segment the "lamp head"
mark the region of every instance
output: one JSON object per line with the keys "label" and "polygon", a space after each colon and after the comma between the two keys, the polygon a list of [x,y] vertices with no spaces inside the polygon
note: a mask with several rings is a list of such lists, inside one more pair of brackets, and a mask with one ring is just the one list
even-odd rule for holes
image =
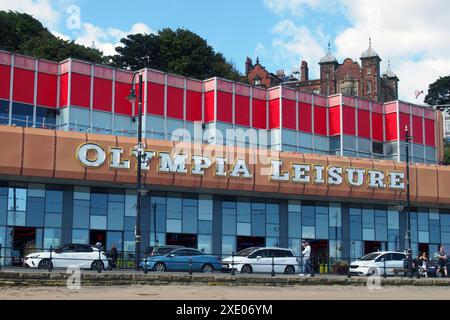
{"label": "lamp head", "polygon": [[133,87],[130,91],[130,93],[127,98],[129,102],[133,104],[134,103],[135,103],[137,99],[134,88]]}

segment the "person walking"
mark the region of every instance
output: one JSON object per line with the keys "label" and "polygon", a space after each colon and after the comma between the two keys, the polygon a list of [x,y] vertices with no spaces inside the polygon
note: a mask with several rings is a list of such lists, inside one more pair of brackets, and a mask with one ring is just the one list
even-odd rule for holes
{"label": "person walking", "polygon": [[441,246],[438,255],[438,264],[439,268],[438,272],[444,271],[444,276],[447,277],[447,255],[445,251],[444,246]]}
{"label": "person walking", "polygon": [[116,249],[115,245],[112,245],[109,255],[110,262],[109,260],[110,265],[109,269],[111,270],[117,266],[118,254],[117,247]]}
{"label": "person walking", "polygon": [[302,241],[302,249],[303,247],[302,256],[302,273],[298,276],[307,276],[307,277],[311,276],[311,264],[310,260],[311,254],[311,248],[308,241]]}

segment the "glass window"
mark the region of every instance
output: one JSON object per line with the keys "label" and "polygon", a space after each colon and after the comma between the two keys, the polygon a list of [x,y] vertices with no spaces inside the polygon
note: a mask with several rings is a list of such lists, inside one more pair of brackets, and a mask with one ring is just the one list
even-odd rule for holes
{"label": "glass window", "polygon": [[7,210],[8,200],[7,196],[1,196],[0,194],[0,225],[6,225],[7,223]]}
{"label": "glass window", "polygon": [[252,236],[257,236],[264,237],[265,235],[266,222],[265,221],[265,204],[253,203],[252,206]]}
{"label": "glass window", "polygon": [[234,236],[223,236],[222,239],[222,255],[225,256],[229,256],[233,253],[231,252],[236,252],[236,237]]}
{"label": "glass window", "polygon": [[320,136],[318,135],[314,135],[314,143],[315,149],[323,151],[328,151],[328,138],[326,137]]}
{"label": "glass window", "polygon": [[198,238],[198,250],[203,253],[208,254],[213,254],[212,249],[212,236],[210,235],[199,235]]}
{"label": "glass window", "polygon": [[373,208],[363,208],[362,210],[362,214],[363,228],[369,229],[370,228],[374,229],[375,227],[375,223],[374,212]]}
{"label": "glass window", "polygon": [[289,212],[288,219],[288,236],[294,238],[301,237],[301,213],[299,212]]}
{"label": "glass window", "polygon": [[27,189],[17,188],[9,188],[8,197],[8,210],[13,211],[26,211],[27,193]]}
{"label": "glass window", "polygon": [[330,150],[339,150],[341,147],[341,140],[340,136],[333,136],[335,137],[330,137]]}
{"label": "glass window", "polygon": [[105,216],[99,216],[91,215],[90,218],[90,228],[94,230],[106,230],[107,228],[107,217]]}
{"label": "glass window", "polygon": [[123,244],[122,237],[122,232],[118,232],[108,231],[107,234],[107,250],[110,250],[113,245],[116,247],[119,252],[122,251]]}
{"label": "glass window", "polygon": [[354,260],[360,258],[363,254],[363,245],[362,241],[353,241],[351,242],[350,251],[351,259]]}
{"label": "glass window", "polygon": [[279,225],[277,224],[267,224],[266,227],[266,236],[269,237],[278,237],[279,235]]}
{"label": "glass window", "polygon": [[361,209],[357,208],[350,208],[350,216],[349,214],[350,222],[350,239],[353,240],[362,240],[362,224]]}
{"label": "glass window", "polygon": [[182,217],[182,201],[181,194],[168,194],[167,201],[167,218],[170,219],[181,219]]}
{"label": "glass window", "polygon": [[212,221],[213,219],[213,196],[211,195],[199,195],[198,203],[199,213],[199,220],[203,220]]}
{"label": "glass window", "polygon": [[267,204],[266,207],[266,211],[267,223],[279,224],[279,208],[278,204]]}
{"label": "glass window", "polygon": [[251,236],[251,223],[237,223],[237,235],[244,236]]}
{"label": "glass window", "polygon": [[212,222],[210,221],[199,221],[198,229],[198,233],[201,234],[212,234]]}
{"label": "glass window", "polygon": [[268,237],[267,239],[266,237],[266,246],[269,247],[279,247],[279,239],[277,238],[272,237]]}
{"label": "glass window", "polygon": [[429,232],[430,240],[431,243],[440,243],[440,231],[439,220],[430,220],[430,228]]}
{"label": "glass window", "polygon": [[288,203],[288,209],[289,213],[300,213],[301,211],[301,201],[291,200],[289,200]]}
{"label": "glass window", "polygon": [[62,213],[63,199],[63,193],[62,191],[48,190],[46,192],[46,212],[57,213]]}
{"label": "glass window", "polygon": [[363,229],[363,240],[367,241],[371,241],[375,240],[375,229]]}
{"label": "glass window", "polygon": [[25,223],[26,216],[25,212],[15,211],[9,211],[8,214],[7,224],[13,226],[23,226],[27,225]]}
{"label": "glass window", "polygon": [[314,207],[313,205],[303,205],[302,208],[302,225],[307,226],[315,226]]}
{"label": "glass window", "polygon": [[330,203],[329,206],[329,222],[331,227],[341,227],[341,204],[339,203]]}
{"label": "glass window", "polygon": [[74,188],[74,199],[77,200],[90,200],[90,187],[86,187],[76,186]]}
{"label": "glass window", "polygon": [[125,196],[123,193],[123,191],[119,190],[117,190],[113,189],[109,191],[108,197],[108,201],[111,202],[122,202],[122,204],[125,200]]}
{"label": "glass window", "polygon": [[[136,204],[137,199],[136,192],[132,190],[126,190],[125,199],[125,216],[130,217],[136,217]],[[152,196],[152,202],[154,201]],[[164,200],[164,205],[165,203],[165,198]]]}
{"label": "glass window", "polygon": [[28,196],[30,197],[34,197],[45,198],[45,185],[43,184],[35,184],[31,183],[29,184],[28,185]]}
{"label": "glass window", "polygon": [[300,256],[300,239],[294,238],[289,238],[288,243],[288,247],[294,251],[294,253],[297,257]]}
{"label": "glass window", "polygon": [[88,229],[90,220],[89,218],[90,214],[90,202],[85,200],[74,200],[73,211],[73,227],[76,228],[84,228]]}
{"label": "glass window", "polygon": [[300,132],[298,134],[299,147],[300,146],[309,150],[313,149],[312,148],[312,136],[313,135]]}
{"label": "glass window", "polygon": [[315,227],[309,226],[303,226],[302,229],[302,238],[307,239],[315,239]]}
{"label": "glass window", "polygon": [[244,223],[250,223],[251,221],[251,203],[243,200],[242,199],[238,199],[237,204],[237,222]]}
{"label": "glass window", "polygon": [[47,213],[45,216],[45,225],[46,227],[59,228],[62,226],[62,214],[56,214],[52,213],[52,214]]}
{"label": "glass window", "polygon": [[125,206],[123,202],[122,203],[118,202],[109,202],[108,205],[108,229],[111,230],[123,230],[124,224],[124,214]]}
{"label": "glass window", "polygon": [[61,244],[61,229],[57,228],[45,228],[44,233],[44,249],[48,249],[52,246],[54,248],[55,248]]}
{"label": "glass window", "polygon": [[169,233],[181,233],[182,231],[182,221],[180,220],[171,219],[167,219],[167,230],[165,230]]}
{"label": "glass window", "polygon": [[234,235],[236,234],[236,209],[232,209],[224,208],[222,210],[222,230],[223,234],[227,234]]}
{"label": "glass window", "polygon": [[418,212],[418,230],[421,231],[428,231],[429,229],[429,221],[428,212],[426,212],[422,210]]}
{"label": "glass window", "polygon": [[45,199],[40,197],[28,197],[27,205],[28,209],[26,221],[27,226],[36,227],[43,227],[44,225],[45,213]]}
{"label": "glass window", "polygon": [[[125,223],[124,230],[131,231],[132,229],[134,233],[135,230],[136,224],[136,218],[134,217],[125,217]],[[165,233],[165,230],[164,231]]]}
{"label": "glass window", "polygon": [[356,138],[354,136],[350,136],[344,135],[343,139],[344,141],[344,147],[345,149],[356,150]]}
{"label": "glass window", "polygon": [[197,233],[197,224],[198,226],[197,220],[198,222],[197,215],[197,207],[188,207],[184,206],[183,209],[183,233],[189,234],[193,234]]}
{"label": "glass window", "polygon": [[108,203],[108,195],[105,193],[91,193],[91,202],[90,200],[91,208],[91,214],[101,216],[101,215],[105,216],[107,215]]}
{"label": "glass window", "polygon": [[72,236],[72,242],[76,244],[89,244],[89,230],[83,229],[73,229]]}
{"label": "glass window", "polygon": [[389,207],[388,210],[388,229],[399,229],[399,213],[395,208]]}
{"label": "glass window", "polygon": [[441,217],[441,232],[450,232],[450,215],[448,214],[442,214]]}
{"label": "glass window", "polygon": [[[166,231],[166,204],[154,203],[156,207],[156,226],[157,232],[161,232],[165,233]],[[153,229],[154,231],[154,225],[153,219],[154,219],[153,204],[152,206],[152,212],[151,220],[152,222],[150,227],[152,231]],[[152,202],[153,200],[155,198],[152,198]]]}
{"label": "glass window", "polygon": [[418,239],[419,243],[429,243],[429,232],[427,231],[419,231],[418,234]]}
{"label": "glass window", "polygon": [[319,239],[328,239],[328,215],[321,214],[317,214],[316,217],[316,238]]}
{"label": "glass window", "polygon": [[387,241],[387,219],[386,212],[387,211],[379,209],[375,210],[375,230],[376,234],[375,236],[377,241]]}

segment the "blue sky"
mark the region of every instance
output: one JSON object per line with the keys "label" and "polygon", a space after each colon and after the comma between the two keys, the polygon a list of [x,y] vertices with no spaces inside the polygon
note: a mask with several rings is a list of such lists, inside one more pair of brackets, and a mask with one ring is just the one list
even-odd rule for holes
{"label": "blue sky", "polygon": [[153,32],[165,27],[190,29],[207,40],[217,51],[221,52],[243,73],[245,57],[259,58],[262,64],[272,72],[282,68],[289,73],[300,66],[301,60],[308,61],[310,68],[310,78],[318,77],[318,62],[327,50],[327,43],[331,41],[333,53],[340,63],[348,56],[358,62],[361,54],[368,46],[368,37],[372,38],[373,46],[383,60],[381,64],[382,72],[386,70],[389,59],[393,70],[400,79],[400,98],[408,101],[423,102],[424,95],[415,101],[414,90],[428,90],[428,85],[439,77],[450,74],[450,32],[447,26],[450,19],[450,2],[446,0],[429,0],[425,3],[421,0],[232,0],[225,1],[208,0],[172,0],[158,1],[130,0],[126,1],[82,0],[0,0],[0,10],[14,10],[31,14],[37,18],[56,35],[89,46],[94,42],[96,47],[108,54],[114,53],[114,48],[121,38],[130,33],[143,32]]}

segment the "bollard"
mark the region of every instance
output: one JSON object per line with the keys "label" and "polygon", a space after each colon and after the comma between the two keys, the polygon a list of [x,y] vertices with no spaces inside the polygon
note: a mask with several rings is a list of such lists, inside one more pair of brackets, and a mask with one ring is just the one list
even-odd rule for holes
{"label": "bollard", "polygon": [[232,256],[231,271],[231,275],[233,276],[235,275],[234,262],[234,251],[232,252]]}
{"label": "bollard", "polygon": [[0,243],[0,270],[1,272],[1,267],[2,253],[2,246]]}
{"label": "bollard", "polygon": [[50,246],[50,254],[49,261],[50,259],[49,267],[48,271],[51,272],[52,272],[53,267],[52,258],[52,254],[53,248],[54,247]]}
{"label": "bollard", "polygon": [[99,249],[99,260],[97,266],[97,272],[100,273],[101,273],[101,265],[102,261],[101,256],[101,246]]}
{"label": "bollard", "polygon": [[384,267],[383,278],[387,278],[386,267],[386,259],[385,258],[383,259]]}
{"label": "bollard", "polygon": [[[313,277],[315,276],[314,265],[314,263],[310,261],[310,265],[311,271],[310,276]],[[313,259],[312,261],[314,261]]]}
{"label": "bollard", "polygon": [[275,277],[274,262],[274,258],[272,255],[272,267],[271,276],[274,277]]}
{"label": "bollard", "polygon": [[192,275],[192,258],[190,255],[189,260],[189,275]]}
{"label": "bollard", "polygon": [[144,265],[145,263],[144,268],[144,274],[148,274],[147,258],[147,254],[145,254],[145,258]]}

